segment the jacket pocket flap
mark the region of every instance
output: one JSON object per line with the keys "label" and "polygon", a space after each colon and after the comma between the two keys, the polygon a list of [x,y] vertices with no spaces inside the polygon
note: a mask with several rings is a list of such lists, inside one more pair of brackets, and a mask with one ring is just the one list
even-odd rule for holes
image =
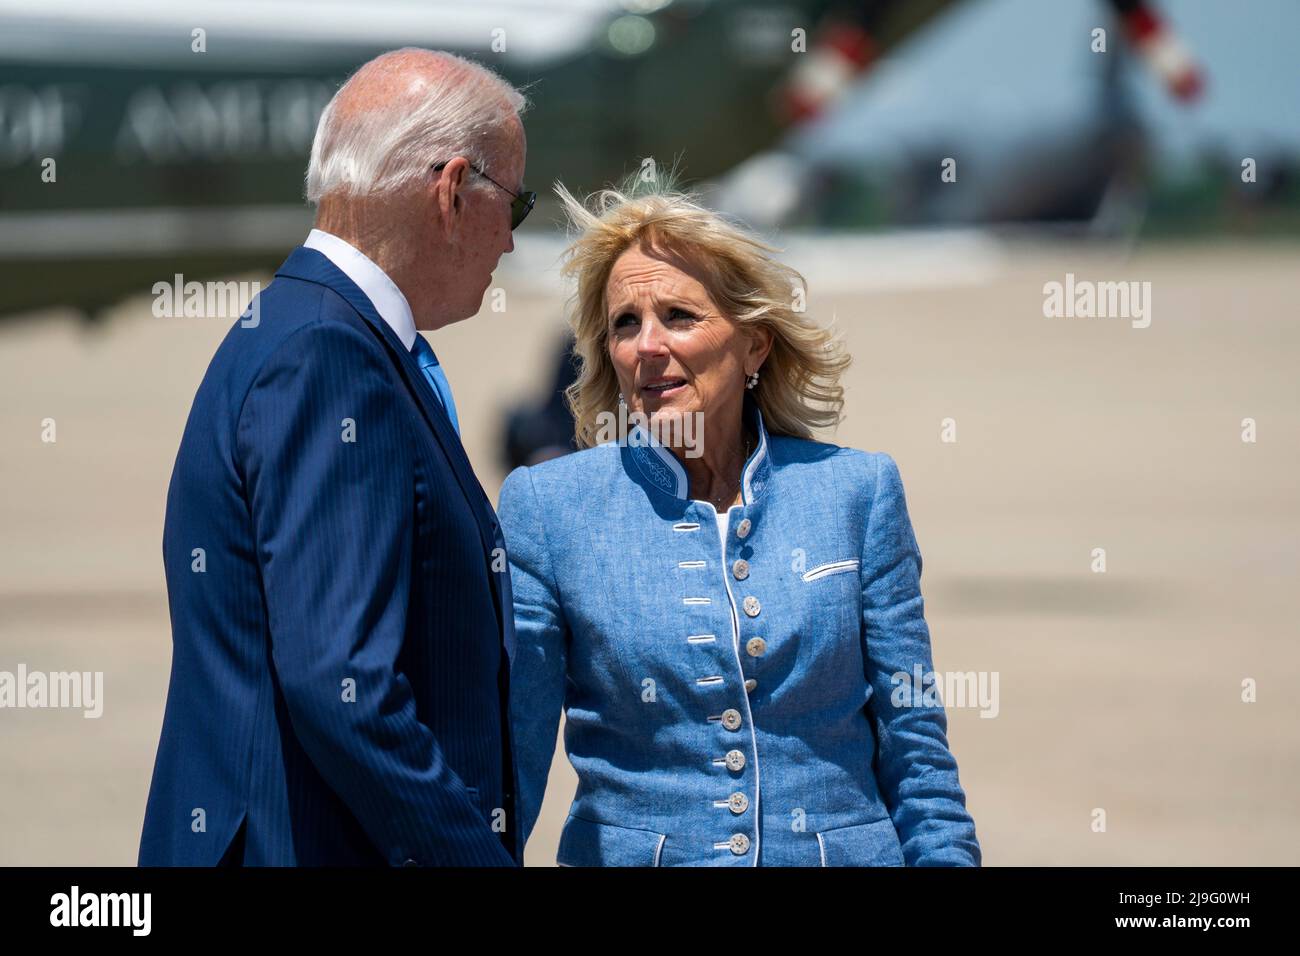
{"label": "jacket pocket flap", "polygon": [[557,854],[557,864],[564,866],[658,866],[664,835],[648,830],[624,827],[592,821],[570,814],[563,829]]}
{"label": "jacket pocket flap", "polygon": [[821,565],[808,570],[802,575],[802,579],[806,582],[815,580],[829,575],[857,570],[859,566],[859,559],[848,559]]}
{"label": "jacket pocket flap", "polygon": [[837,828],[819,832],[818,836],[824,866],[905,866],[901,843],[891,819],[887,818],[874,822]]}

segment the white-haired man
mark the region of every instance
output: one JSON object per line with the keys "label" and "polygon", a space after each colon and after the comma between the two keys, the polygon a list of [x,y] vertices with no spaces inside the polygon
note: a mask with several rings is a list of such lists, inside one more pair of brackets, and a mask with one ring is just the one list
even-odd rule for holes
{"label": "white-haired man", "polygon": [[432,349],[420,334],[476,314],[500,256],[513,249],[511,234],[536,199],[522,188],[525,154],[522,94],[484,67],[445,53],[403,48],[369,61],[340,89],[320,117],[307,176],[307,196],[317,207],[316,226],[259,297],[257,323],[236,323],[218,350],[196,394],[172,476],[162,541],[173,628],[173,673],[140,846],[141,865],[515,865],[522,859],[507,703],[513,632],[509,576],[499,526],[461,446],[453,397]]}

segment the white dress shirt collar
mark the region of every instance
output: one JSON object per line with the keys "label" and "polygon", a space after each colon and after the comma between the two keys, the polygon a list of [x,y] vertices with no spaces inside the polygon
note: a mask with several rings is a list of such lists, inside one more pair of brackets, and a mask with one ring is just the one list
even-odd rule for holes
{"label": "white dress shirt collar", "polygon": [[408,351],[413,347],[417,332],[409,302],[396,284],[369,258],[345,240],[319,229],[312,229],[302,246],[320,251],[365,294],[381,317],[392,328]]}

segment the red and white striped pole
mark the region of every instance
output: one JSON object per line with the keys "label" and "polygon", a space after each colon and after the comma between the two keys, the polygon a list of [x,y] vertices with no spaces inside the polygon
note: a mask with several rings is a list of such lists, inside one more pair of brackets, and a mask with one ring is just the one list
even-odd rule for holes
{"label": "red and white striped pole", "polygon": [[1129,39],[1146,65],[1158,76],[1172,95],[1181,101],[1191,101],[1199,95],[1205,85],[1201,70],[1188,49],[1155,12],[1142,0],[1112,0]]}
{"label": "red and white striped pole", "polygon": [[851,23],[835,23],[824,30],[807,54],[800,57],[780,98],[782,112],[787,122],[796,123],[811,119],[822,113],[828,105],[841,95],[867,67],[875,57],[876,47],[866,29]]}

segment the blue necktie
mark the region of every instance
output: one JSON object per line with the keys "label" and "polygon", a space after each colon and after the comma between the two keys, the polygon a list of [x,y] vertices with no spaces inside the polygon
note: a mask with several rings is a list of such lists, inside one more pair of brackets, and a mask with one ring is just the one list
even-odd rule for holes
{"label": "blue necktie", "polygon": [[455,430],[459,435],[459,424],[450,385],[432,348],[424,337],[417,334],[411,350],[427,379],[443,406]]}

